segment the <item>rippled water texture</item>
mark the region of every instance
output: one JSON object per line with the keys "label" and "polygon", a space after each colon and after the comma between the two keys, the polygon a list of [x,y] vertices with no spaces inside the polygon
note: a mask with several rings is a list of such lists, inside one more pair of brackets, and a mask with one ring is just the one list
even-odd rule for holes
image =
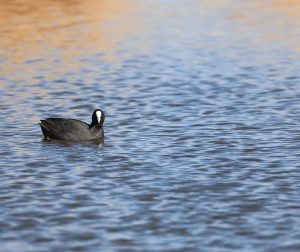
{"label": "rippled water texture", "polygon": [[[50,251],[279,251],[300,251],[300,132],[299,128],[300,116],[300,5],[299,1],[274,0],[252,1],[215,0],[193,1],[124,0],[116,1],[39,1],[3,0],[0,9],[0,133],[0,250],[5,252]],[[38,124],[40,119],[52,116],[72,117],[89,122],[92,112],[97,106],[106,112],[105,144],[44,142]]]}

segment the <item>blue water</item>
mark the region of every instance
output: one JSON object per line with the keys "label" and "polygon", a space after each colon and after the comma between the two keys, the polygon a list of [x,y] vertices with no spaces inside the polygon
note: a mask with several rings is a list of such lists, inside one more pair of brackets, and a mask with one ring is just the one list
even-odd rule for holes
{"label": "blue water", "polygon": [[[0,66],[0,133],[0,243],[1,251],[195,251],[300,251],[300,246],[300,130],[300,87],[299,14],[293,12],[299,5],[287,5],[277,0],[272,6],[255,0],[237,4],[232,1],[121,1],[114,3],[90,0],[85,3],[40,1],[44,3],[33,9],[34,3],[13,3],[3,7],[0,32],[1,57]],[[93,108],[101,108],[106,112],[105,131],[105,142],[101,144],[85,143],[44,142],[38,123],[40,119],[53,116],[76,118],[90,123]]]}

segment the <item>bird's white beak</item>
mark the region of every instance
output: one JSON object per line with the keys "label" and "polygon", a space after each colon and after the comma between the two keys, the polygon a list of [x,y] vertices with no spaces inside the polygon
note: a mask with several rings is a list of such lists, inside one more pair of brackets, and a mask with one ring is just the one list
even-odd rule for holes
{"label": "bird's white beak", "polygon": [[96,114],[98,123],[100,123],[102,114],[101,111],[97,111]]}

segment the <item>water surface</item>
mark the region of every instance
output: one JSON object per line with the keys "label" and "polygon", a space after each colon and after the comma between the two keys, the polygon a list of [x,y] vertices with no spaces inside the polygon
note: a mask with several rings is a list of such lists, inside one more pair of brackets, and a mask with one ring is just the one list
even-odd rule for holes
{"label": "water surface", "polygon": [[[300,193],[299,158],[300,78],[299,69],[300,5],[295,1],[211,1],[83,1],[43,1],[3,1],[0,11],[0,98],[0,233],[1,251],[262,251],[300,251]],[[44,142],[38,124],[40,119],[52,116],[72,117],[89,122],[93,108],[101,107],[106,113],[104,144]]]}

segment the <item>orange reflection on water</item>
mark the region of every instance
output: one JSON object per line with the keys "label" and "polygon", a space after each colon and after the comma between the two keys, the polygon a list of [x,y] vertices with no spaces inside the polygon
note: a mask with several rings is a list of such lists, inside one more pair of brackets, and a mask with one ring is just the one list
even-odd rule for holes
{"label": "orange reflection on water", "polygon": [[19,0],[2,0],[0,10],[0,48],[1,57],[15,63],[34,58],[31,54],[47,55],[50,48],[63,48],[61,57],[66,59],[80,54],[83,49],[88,48],[89,52],[94,51],[108,51],[112,50],[116,42],[131,33],[137,28],[132,25],[126,27],[126,22],[122,25],[123,20],[130,20],[130,15],[133,11],[132,4],[129,6],[127,1],[92,0],[78,1],[74,0],[58,1],[43,0],[41,1],[29,0],[25,1]]}
{"label": "orange reflection on water", "polygon": [[247,1],[221,0],[204,0],[203,3],[210,8],[212,8],[216,11],[224,14],[233,21],[234,24],[241,36],[246,36],[248,39],[249,45],[258,45],[266,47],[272,46],[272,43],[280,43],[282,49],[291,50],[295,52],[300,52],[300,45],[299,43],[300,29],[294,29],[300,26],[300,0],[273,0],[269,1],[265,0]]}
{"label": "orange reflection on water", "polygon": [[[153,4],[153,8],[149,8],[149,2],[134,0],[70,0],[60,1],[42,0],[38,1],[32,0],[0,0],[0,51],[1,59],[11,63],[16,63],[44,58],[51,63],[51,58],[60,59],[69,65],[78,63],[73,59],[78,56],[100,52],[105,52],[107,59],[113,59],[111,52],[121,49],[122,39],[134,34],[143,32],[147,34],[147,29],[161,29],[151,24],[143,28],[144,20],[151,20],[150,16],[160,18],[156,11],[163,7],[166,17],[172,9],[167,3],[157,1]],[[289,29],[289,25],[300,25],[300,0],[246,1],[220,0],[204,0],[202,1],[193,1],[185,3],[186,10],[195,10],[189,18],[197,20],[193,13],[207,15],[207,19],[211,18],[207,9],[218,14],[220,20],[229,18],[234,26],[239,26],[242,34],[253,32],[255,43],[263,44],[267,41],[277,40],[285,41],[286,46],[300,52],[299,42],[299,34],[295,34],[293,30]],[[180,12],[183,3],[174,0],[173,6]],[[8,70],[15,71],[8,63]],[[164,27],[169,28],[170,24],[164,24]],[[204,32],[198,31],[195,23],[195,32]],[[223,41],[229,38],[224,36]]]}

